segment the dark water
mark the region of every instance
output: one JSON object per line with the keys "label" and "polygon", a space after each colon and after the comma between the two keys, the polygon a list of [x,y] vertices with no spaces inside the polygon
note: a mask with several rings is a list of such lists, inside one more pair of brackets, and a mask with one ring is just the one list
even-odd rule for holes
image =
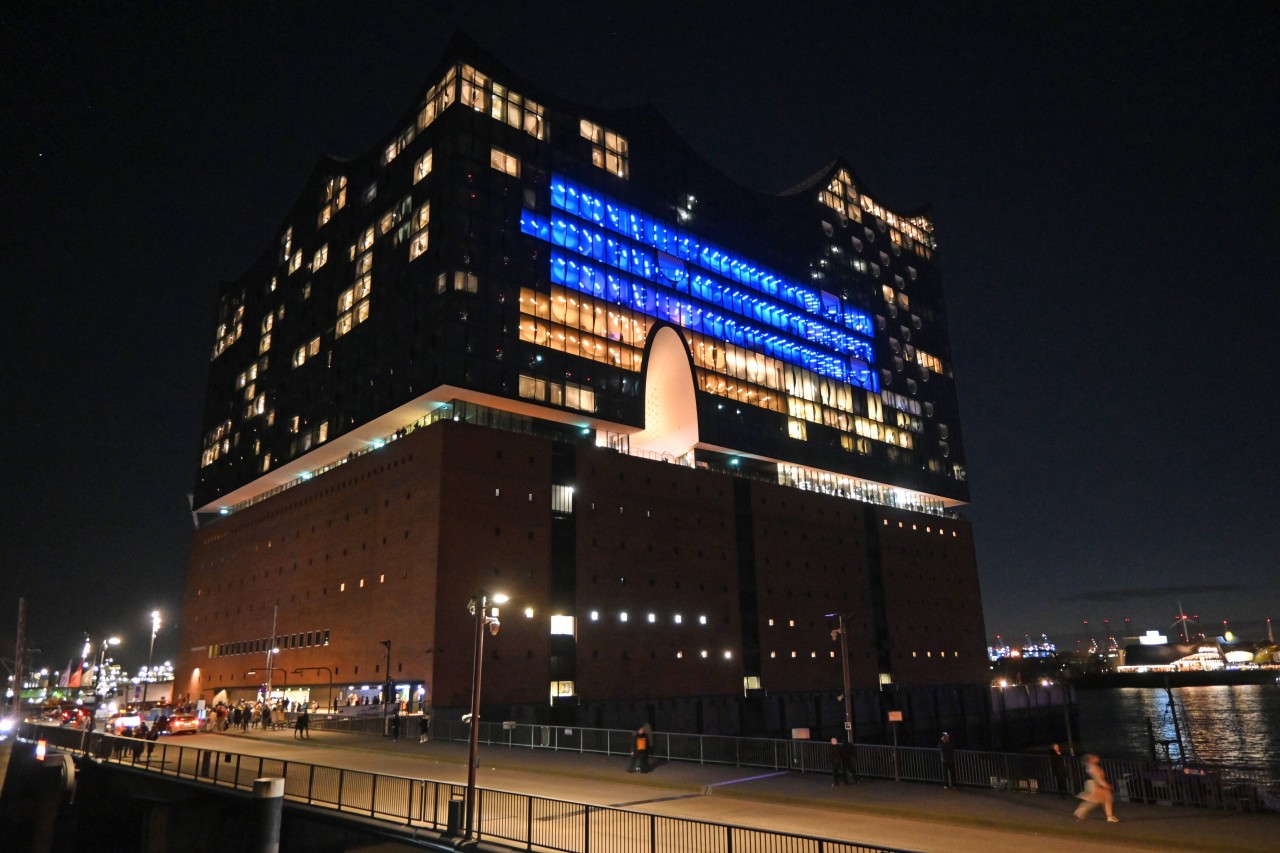
{"label": "dark water", "polygon": [[[1280,685],[1241,685],[1173,688],[1184,739],[1189,735],[1193,755],[1198,761],[1275,768],[1280,766]],[[1173,740],[1175,736],[1166,690],[1155,688],[1119,688],[1076,691],[1082,743],[1077,745],[1077,751],[1095,752],[1106,757],[1149,757],[1146,718],[1151,718],[1157,740]]]}

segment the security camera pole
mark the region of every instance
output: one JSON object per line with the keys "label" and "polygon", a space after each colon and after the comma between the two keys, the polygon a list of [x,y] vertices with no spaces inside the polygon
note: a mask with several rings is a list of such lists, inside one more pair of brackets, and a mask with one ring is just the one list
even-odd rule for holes
{"label": "security camera pole", "polygon": [[386,649],[386,669],[384,674],[384,678],[382,694],[382,711],[383,735],[387,737],[390,733],[387,727],[387,708],[391,698],[390,694],[391,674],[390,676],[391,658],[391,640],[381,641],[381,643]]}
{"label": "security camera pole", "polygon": [[490,603],[501,604],[508,600],[507,596],[499,593],[491,597],[482,589],[469,602],[468,609],[475,619],[473,674],[470,715],[468,777],[465,802],[466,815],[464,839],[472,839],[474,835],[474,820],[476,789],[476,775],[478,755],[478,744],[485,627],[496,636],[500,627],[496,606],[490,614]]}
{"label": "security camera pole", "polygon": [[843,683],[843,697],[844,703],[846,739],[847,743],[853,743],[855,739],[853,720],[850,671],[849,667],[846,619],[847,614],[842,612],[837,614],[826,614],[828,618],[832,616],[838,616],[838,628],[831,632],[833,641],[838,637],[841,645],[841,652]]}

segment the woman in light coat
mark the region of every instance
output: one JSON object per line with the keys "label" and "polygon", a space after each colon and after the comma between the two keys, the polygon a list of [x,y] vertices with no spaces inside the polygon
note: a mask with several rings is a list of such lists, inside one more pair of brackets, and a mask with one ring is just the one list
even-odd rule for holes
{"label": "woman in light coat", "polygon": [[1100,804],[1104,807],[1107,822],[1119,822],[1113,813],[1113,788],[1106,778],[1097,755],[1091,754],[1085,757],[1084,761],[1087,778],[1082,792],[1077,795],[1083,802],[1076,808],[1074,815],[1077,820],[1084,820],[1086,815]]}

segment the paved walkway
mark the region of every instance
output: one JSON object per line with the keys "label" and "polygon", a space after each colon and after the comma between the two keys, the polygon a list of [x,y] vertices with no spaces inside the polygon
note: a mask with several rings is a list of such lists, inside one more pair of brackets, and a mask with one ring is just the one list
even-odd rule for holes
{"label": "paved walkway", "polygon": [[[973,788],[945,790],[937,786],[876,780],[833,789],[827,776],[676,762],[655,764],[650,774],[628,774],[626,758],[481,745],[478,784],[482,787],[605,806],[889,846],[907,850],[988,853],[1079,851],[1083,846],[1104,853],[1135,850],[1224,851],[1274,851],[1280,848],[1280,815],[1248,814],[1143,804],[1117,803],[1118,824],[1106,824],[1099,808],[1082,824],[1071,817],[1076,801],[1051,796]],[[384,738],[316,731],[310,741],[296,741],[290,732],[254,732],[181,738],[181,745],[210,747],[324,765],[466,784],[466,744],[451,742],[418,743],[415,737],[394,743]]]}

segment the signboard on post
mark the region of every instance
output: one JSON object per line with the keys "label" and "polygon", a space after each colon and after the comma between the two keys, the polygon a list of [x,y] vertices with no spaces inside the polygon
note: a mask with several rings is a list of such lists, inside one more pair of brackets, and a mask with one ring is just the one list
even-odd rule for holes
{"label": "signboard on post", "polygon": [[903,712],[901,711],[892,710],[888,712],[888,718],[889,722],[899,723],[903,721]]}

